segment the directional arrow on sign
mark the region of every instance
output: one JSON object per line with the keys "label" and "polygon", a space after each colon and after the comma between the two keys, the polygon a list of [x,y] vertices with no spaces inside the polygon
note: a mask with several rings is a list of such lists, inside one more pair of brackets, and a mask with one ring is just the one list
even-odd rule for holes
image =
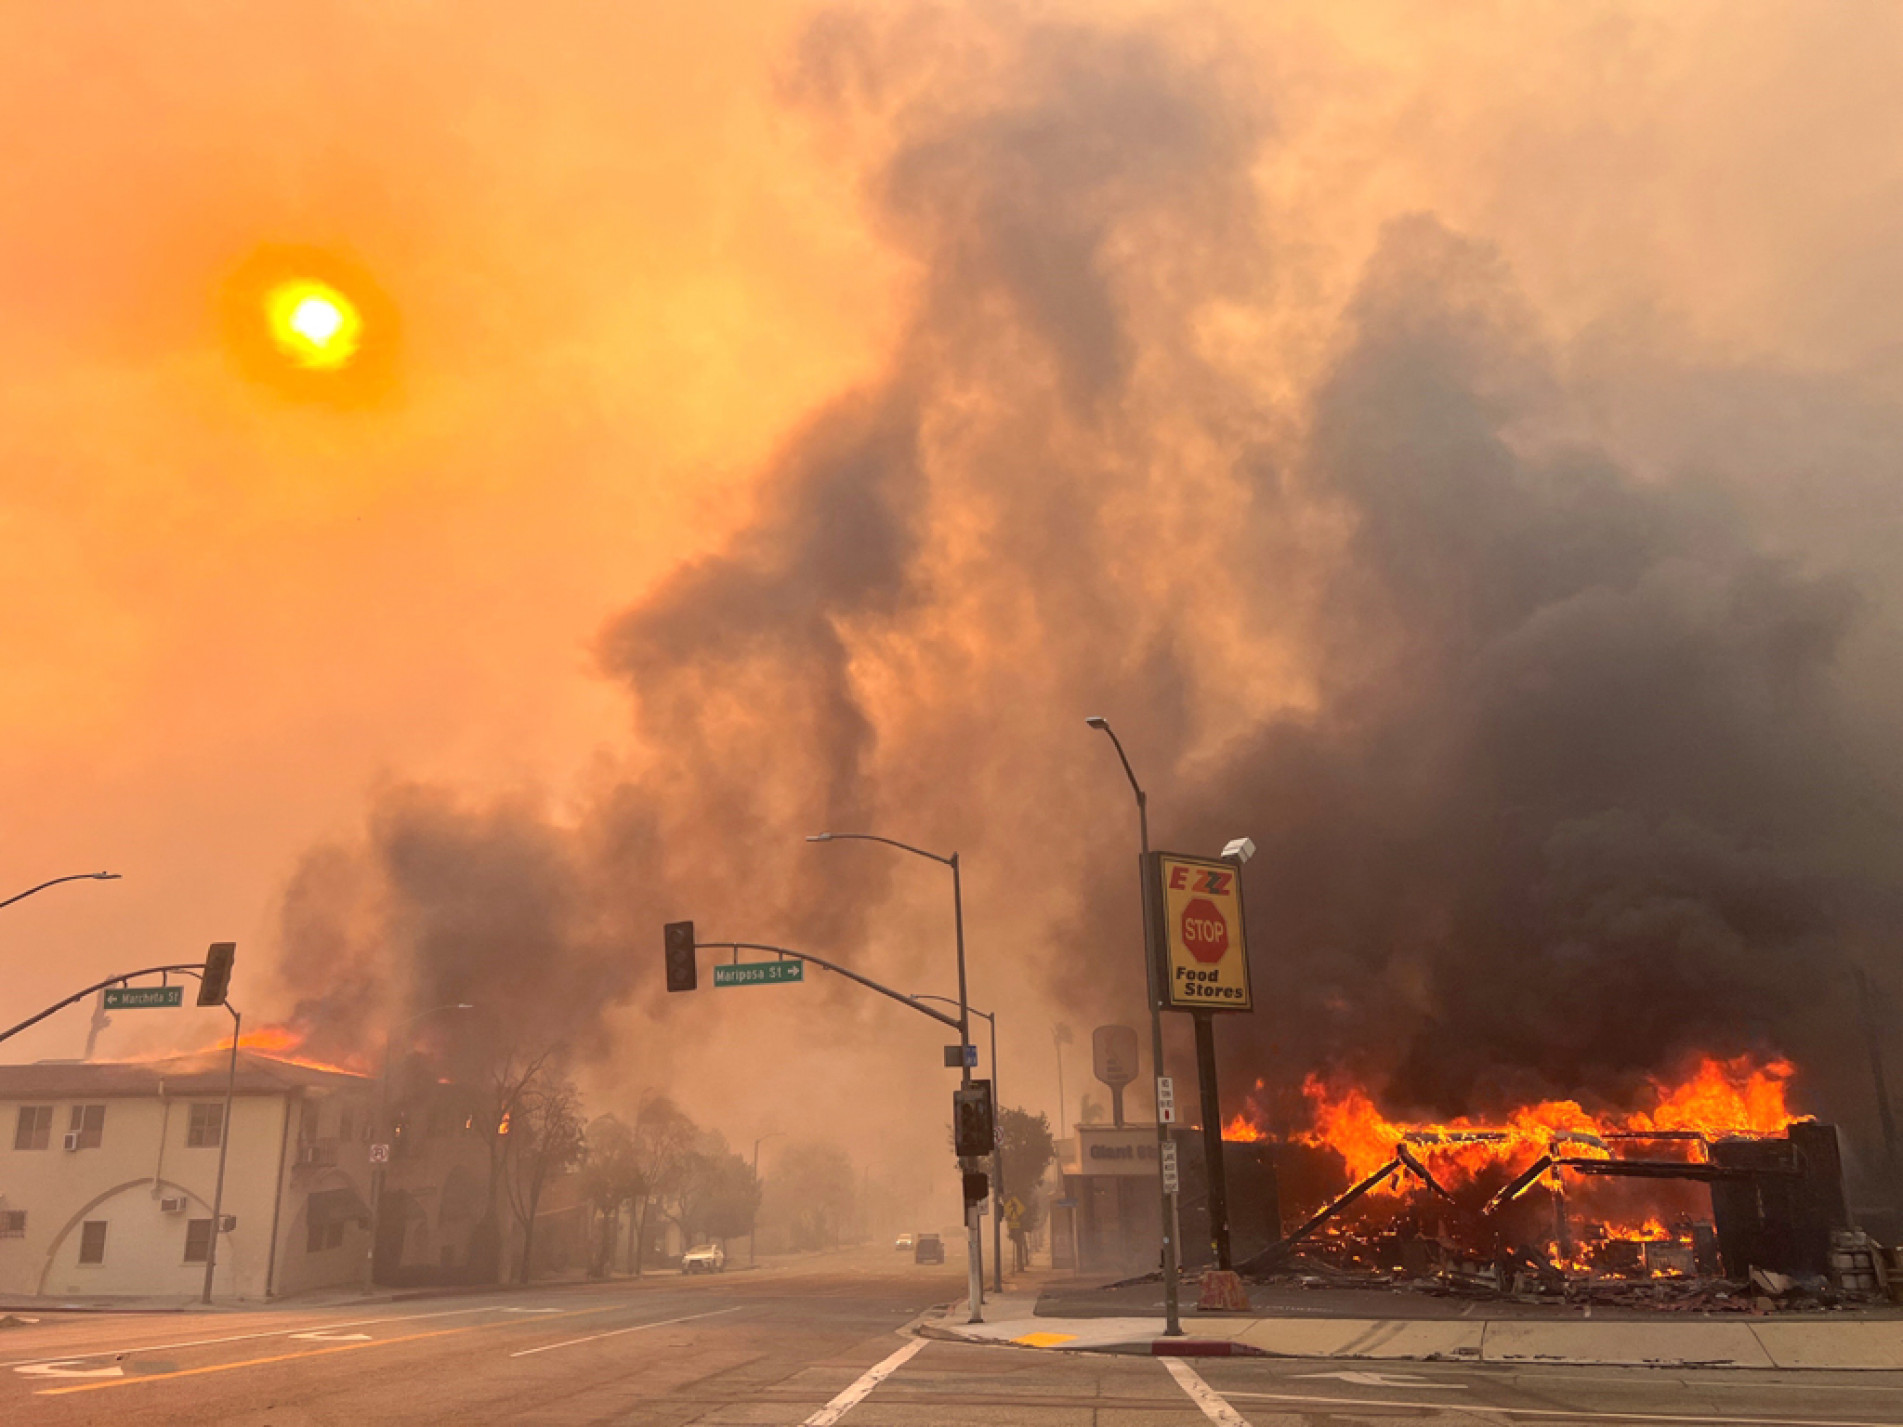
{"label": "directional arrow on sign", "polygon": [[1436,1381],[1408,1374],[1387,1374],[1376,1372],[1352,1371],[1292,1375],[1297,1377],[1315,1379],[1324,1378],[1337,1379],[1357,1385],[1398,1388],[1402,1387],[1415,1388],[1424,1387],[1457,1390],[1464,1390],[1464,1384]]}

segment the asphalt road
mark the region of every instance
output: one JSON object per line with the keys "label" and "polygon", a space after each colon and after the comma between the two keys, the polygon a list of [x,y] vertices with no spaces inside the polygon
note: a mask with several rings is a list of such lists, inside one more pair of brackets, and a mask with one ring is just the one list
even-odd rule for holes
{"label": "asphalt road", "polygon": [[1903,1375],[1707,1372],[1411,1365],[1404,1371],[1346,1363],[1262,1359],[1177,1361],[981,1346],[913,1338],[902,1331],[923,1308],[955,1298],[963,1285],[957,1268],[923,1268],[865,1253],[759,1272],[372,1305],[158,1316],[70,1315],[0,1332],[0,1422],[9,1427],[69,1427],[73,1424],[217,1424],[232,1427],[396,1427],[400,1424],[786,1424],[790,1427],[1038,1427],[1317,1423],[1662,1424],[1903,1424]]}

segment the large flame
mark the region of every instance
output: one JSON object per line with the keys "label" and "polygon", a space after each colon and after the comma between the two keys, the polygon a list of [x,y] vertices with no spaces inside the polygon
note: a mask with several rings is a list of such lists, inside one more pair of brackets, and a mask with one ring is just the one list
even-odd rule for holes
{"label": "large flame", "polygon": [[[301,1053],[304,1037],[292,1027],[284,1024],[270,1024],[260,1028],[241,1032],[237,1048],[308,1068],[360,1076],[370,1073],[366,1066],[328,1062]],[[233,1040],[227,1035],[207,1050],[212,1051],[230,1051]]]}
{"label": "large flame", "polygon": [[[1397,1145],[1404,1144],[1445,1182],[1463,1184],[1494,1165],[1522,1166],[1534,1156],[1558,1147],[1565,1155],[1604,1157],[1610,1137],[1655,1132],[1690,1132],[1707,1136],[1781,1134],[1797,1116],[1787,1104],[1794,1067],[1786,1060],[1762,1062],[1748,1056],[1726,1059],[1708,1056],[1682,1081],[1652,1080],[1654,1103],[1649,1110],[1595,1114],[1571,1100],[1548,1100],[1525,1105],[1488,1121],[1462,1117],[1446,1122],[1413,1122],[1387,1118],[1364,1086],[1310,1074],[1302,1087],[1310,1112],[1310,1126],[1291,1137],[1304,1145],[1335,1150],[1342,1158],[1352,1181],[1366,1178],[1394,1159]],[[1248,1141],[1266,1137],[1261,1119],[1251,1111],[1234,1117],[1224,1128],[1225,1139]]]}

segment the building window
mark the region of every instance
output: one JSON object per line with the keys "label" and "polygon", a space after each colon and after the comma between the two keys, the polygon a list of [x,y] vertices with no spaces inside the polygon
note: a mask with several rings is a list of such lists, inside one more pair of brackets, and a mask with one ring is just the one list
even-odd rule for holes
{"label": "building window", "polygon": [[316,1253],[338,1248],[343,1245],[344,1221],[335,1219],[327,1222],[314,1220],[309,1223],[307,1233],[307,1253]]}
{"label": "building window", "polygon": [[190,1117],[187,1136],[187,1147],[218,1147],[221,1141],[223,1106],[218,1103],[195,1103],[190,1106]]}
{"label": "building window", "polygon": [[15,1150],[40,1150],[49,1148],[53,1111],[53,1107],[49,1105],[36,1106],[24,1105],[19,1108],[14,1145]]}
{"label": "building window", "polygon": [[319,1138],[320,1114],[318,1103],[308,1100],[302,1104],[300,1116],[299,1139],[301,1143],[310,1144]]}
{"label": "building window", "polygon": [[82,1266],[103,1264],[107,1227],[107,1221],[85,1221],[82,1226],[82,1234],[79,1251],[79,1262]]}
{"label": "building window", "polygon": [[340,1109],[339,1120],[338,1139],[348,1143],[353,1137],[353,1115],[351,1109],[347,1106]]}
{"label": "building window", "polygon": [[208,1218],[188,1220],[184,1260],[188,1264],[206,1262],[209,1255],[212,1221]]}
{"label": "building window", "polygon": [[26,1224],[26,1210],[7,1210],[0,1212],[0,1238],[24,1237]]}
{"label": "building window", "polygon": [[76,1137],[75,1148],[80,1149],[100,1148],[102,1144],[104,1119],[106,1106],[102,1104],[90,1105],[75,1105],[70,1108],[69,1131]]}

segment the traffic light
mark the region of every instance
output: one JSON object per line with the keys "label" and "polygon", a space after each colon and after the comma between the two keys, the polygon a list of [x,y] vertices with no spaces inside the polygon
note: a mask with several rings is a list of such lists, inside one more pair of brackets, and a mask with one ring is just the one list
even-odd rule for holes
{"label": "traffic light", "polygon": [[230,976],[235,955],[235,942],[211,943],[203,966],[196,1003],[200,1007],[221,1005],[226,1001]]}
{"label": "traffic light", "polygon": [[981,1158],[992,1154],[995,1145],[993,1112],[990,1081],[974,1080],[966,1087],[954,1092],[954,1139],[956,1155],[961,1158]]}
{"label": "traffic light", "polygon": [[968,1172],[963,1174],[963,1198],[967,1207],[984,1202],[989,1197],[989,1185],[988,1174],[983,1172]]}
{"label": "traffic light", "polygon": [[665,965],[667,990],[671,992],[692,991],[697,988],[697,974],[694,925],[692,920],[665,924]]}

